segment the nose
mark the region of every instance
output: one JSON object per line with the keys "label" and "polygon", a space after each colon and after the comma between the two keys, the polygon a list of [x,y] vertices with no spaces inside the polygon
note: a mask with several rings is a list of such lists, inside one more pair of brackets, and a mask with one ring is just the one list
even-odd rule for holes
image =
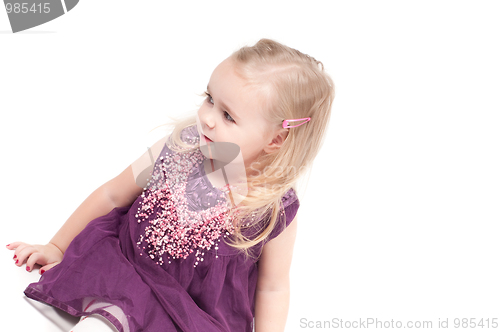
{"label": "nose", "polygon": [[211,110],[200,110],[199,115],[200,121],[204,129],[213,129],[215,126],[215,120]]}

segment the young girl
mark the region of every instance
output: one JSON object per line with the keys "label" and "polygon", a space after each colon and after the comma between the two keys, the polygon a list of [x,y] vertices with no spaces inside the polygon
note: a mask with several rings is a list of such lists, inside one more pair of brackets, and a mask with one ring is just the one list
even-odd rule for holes
{"label": "young girl", "polygon": [[299,205],[294,186],[296,181],[311,164],[321,145],[329,121],[335,86],[319,61],[296,50],[263,38],[254,46],[240,48],[214,70],[207,87],[206,99],[195,116],[177,124],[170,136],[159,141],[119,175],[94,191],[71,216],[47,245],[30,245],[17,241],[7,246],[14,254],[15,264],[32,271],[36,263],[40,265],[41,281],[29,285],[24,292],[28,297],[54,306],[82,319],[73,330],[164,331],[247,331],[283,331],[288,311],[289,295],[289,272],[297,222],[295,218]]}

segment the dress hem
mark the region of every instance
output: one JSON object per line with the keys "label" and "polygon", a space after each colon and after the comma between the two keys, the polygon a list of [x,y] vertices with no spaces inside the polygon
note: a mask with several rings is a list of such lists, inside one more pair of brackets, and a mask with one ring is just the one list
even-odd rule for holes
{"label": "dress hem", "polygon": [[37,290],[30,286],[28,286],[24,292],[27,297],[40,302],[48,304],[61,310],[73,316],[77,317],[88,316],[96,314],[100,315],[109,320],[112,325],[120,332],[124,332],[123,326],[117,318],[105,310],[98,308],[88,312],[78,310],[68,305],[45,294]]}

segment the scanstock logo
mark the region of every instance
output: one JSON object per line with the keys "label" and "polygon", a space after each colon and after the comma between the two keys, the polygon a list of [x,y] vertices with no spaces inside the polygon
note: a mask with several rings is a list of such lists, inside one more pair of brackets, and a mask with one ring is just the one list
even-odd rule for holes
{"label": "scanstock logo", "polygon": [[76,6],[79,0],[41,0],[37,1],[17,0],[4,0],[5,6],[13,33],[29,29],[36,26],[40,25],[64,15]]}

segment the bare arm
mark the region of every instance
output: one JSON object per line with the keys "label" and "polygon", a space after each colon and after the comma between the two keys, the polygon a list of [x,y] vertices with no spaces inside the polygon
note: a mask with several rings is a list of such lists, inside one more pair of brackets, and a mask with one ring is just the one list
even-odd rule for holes
{"label": "bare arm", "polygon": [[116,207],[128,206],[134,202],[136,198],[140,195],[146,185],[146,179],[143,175],[150,170],[166,141],[166,137],[160,140],[116,177],[107,182],[95,190],[73,213],[54,236],[47,245],[31,245],[21,242],[15,242],[8,245],[7,248],[15,251],[14,259],[17,266],[22,266],[26,260],[27,270],[31,271],[34,265],[38,264],[42,266],[42,270],[46,271],[56,265],[60,262],[65,251],[74,238],[85,228],[88,223],[96,218],[107,214]]}
{"label": "bare arm", "polygon": [[295,218],[283,232],[278,236],[264,245],[263,252],[259,262],[259,270],[256,294],[255,323],[255,332],[284,331],[288,313],[290,292],[289,274],[297,228],[297,218]]}

